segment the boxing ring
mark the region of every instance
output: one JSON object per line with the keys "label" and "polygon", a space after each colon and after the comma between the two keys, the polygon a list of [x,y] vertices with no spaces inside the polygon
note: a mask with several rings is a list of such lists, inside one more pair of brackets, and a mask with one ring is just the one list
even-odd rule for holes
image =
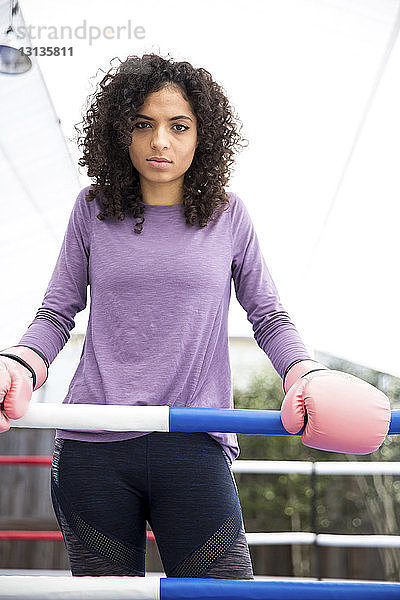
{"label": "boxing ring", "polygon": [[[0,575],[0,600],[23,598],[36,599],[57,598],[110,600],[128,598],[135,600],[212,600],[248,599],[289,600],[362,599],[400,598],[400,583],[365,581],[340,581],[270,580],[266,579],[244,580],[202,578],[132,577],[94,577],[32,576]],[[11,427],[121,431],[230,432],[247,434],[290,435],[283,427],[280,417],[280,411],[262,410],[200,408],[179,408],[164,406],[136,406],[32,403],[22,418],[10,421]],[[400,434],[400,409],[391,412],[391,420],[388,435]],[[394,540],[393,544],[400,547],[400,540]],[[375,536],[396,538],[400,536]],[[301,435],[302,431],[294,435]]]}

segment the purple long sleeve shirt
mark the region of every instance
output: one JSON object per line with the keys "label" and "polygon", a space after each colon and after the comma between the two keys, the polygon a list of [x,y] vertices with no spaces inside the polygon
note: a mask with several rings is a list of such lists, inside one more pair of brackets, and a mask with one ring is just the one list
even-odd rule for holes
{"label": "purple long sleeve shirt", "polygon": [[[75,315],[87,306],[87,286],[90,285],[90,314],[81,356],[63,403],[184,406],[233,408],[232,382],[228,346],[228,312],[233,278],[237,298],[252,324],[256,342],[264,350],[278,374],[283,377],[287,367],[296,360],[311,358],[292,321],[283,307],[261,251],[253,223],[243,202],[235,193],[228,193],[230,206],[217,220],[203,227],[186,225],[182,204],[162,206],[146,204],[145,221],[140,236],[133,231],[135,220],[128,216],[121,222],[115,217],[101,221],[95,217],[101,207],[97,200],[86,202],[87,186],[81,190],[73,206],[59,255],[42,303],[29,327],[18,343],[39,350],[51,363],[69,339]],[[150,432],[114,432],[56,429],[56,437],[88,441],[118,441],[145,435]],[[232,461],[240,454],[235,433],[209,432],[221,445]]]}

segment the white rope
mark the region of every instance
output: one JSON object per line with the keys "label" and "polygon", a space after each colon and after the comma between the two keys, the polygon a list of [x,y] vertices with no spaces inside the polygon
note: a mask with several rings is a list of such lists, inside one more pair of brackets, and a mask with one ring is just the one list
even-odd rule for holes
{"label": "white rope", "polygon": [[233,462],[232,468],[235,473],[253,473],[261,474],[286,473],[311,474],[313,463],[315,467],[316,474],[343,475],[362,475],[385,474],[400,474],[400,462],[390,461],[386,462],[380,461],[354,461],[350,462],[330,461],[324,461],[312,463],[311,461],[273,461],[251,460],[237,460]]}
{"label": "white rope", "polygon": [[315,463],[315,469],[317,474],[342,475],[363,475],[386,474],[400,474],[400,462],[382,462],[378,461],[372,462],[366,461],[339,462],[335,462],[325,462]]}
{"label": "white rope", "polygon": [[25,576],[3,576],[0,580],[0,600],[15,600],[23,598],[29,598],[29,600],[56,600],[62,598],[70,600],[126,600],[160,600],[160,578],[156,577],[147,578],[137,577],[118,577],[114,576],[104,577],[65,577],[37,576],[33,577]]}
{"label": "white rope", "polygon": [[252,460],[235,460],[233,463],[232,468],[235,473],[256,473],[260,474],[265,473],[289,473],[310,474],[312,469],[312,462],[308,461],[274,461]]}
{"label": "white rope", "polygon": [[313,544],[316,539],[316,533],[298,532],[283,532],[265,533],[257,532],[255,533],[246,533],[246,538],[249,545],[280,545],[303,544]]}
{"label": "white rope", "polygon": [[360,535],[322,534],[318,534],[306,532],[281,532],[267,533],[258,532],[254,533],[246,533],[246,538],[249,545],[274,545],[311,544],[316,543],[320,546],[351,547],[400,547],[400,536],[392,535]]}
{"label": "white rope", "polygon": [[23,417],[14,420],[10,419],[10,427],[51,428],[70,429],[83,431],[90,430],[125,431],[169,431],[169,406],[139,406],[76,404],[31,403],[27,411]]}
{"label": "white rope", "polygon": [[317,544],[321,546],[352,547],[400,547],[400,536],[392,535],[350,535],[328,534],[317,534]]}

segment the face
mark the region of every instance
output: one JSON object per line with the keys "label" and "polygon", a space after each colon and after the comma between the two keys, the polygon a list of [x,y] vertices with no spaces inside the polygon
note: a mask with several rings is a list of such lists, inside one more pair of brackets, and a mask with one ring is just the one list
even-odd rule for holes
{"label": "face", "polygon": [[[156,92],[149,94],[142,106],[138,109],[136,118],[133,124],[133,128],[129,155],[132,163],[139,173],[140,180],[143,186],[143,178],[148,183],[166,183],[181,179],[183,184],[184,174],[191,165],[197,144],[197,121],[188,103],[177,88],[169,86]],[[162,157],[171,161],[166,163],[152,162],[148,159],[152,157]]]}

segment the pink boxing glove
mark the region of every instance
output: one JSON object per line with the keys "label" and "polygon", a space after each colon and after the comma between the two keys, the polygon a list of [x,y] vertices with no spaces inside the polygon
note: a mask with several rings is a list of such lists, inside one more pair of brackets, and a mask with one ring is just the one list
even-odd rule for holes
{"label": "pink boxing glove", "polygon": [[43,355],[25,346],[14,346],[1,351],[0,354],[0,399],[4,412],[0,411],[0,433],[8,431],[10,427],[9,419],[17,419],[22,417],[28,409],[29,404],[33,391],[39,388],[47,379],[49,363]]}
{"label": "pink boxing glove", "polygon": [[385,439],[390,425],[391,409],[389,400],[385,394],[365,381],[350,374],[328,369],[319,363],[312,361],[300,361],[289,370],[284,380],[285,395],[281,408],[281,418],[284,428],[290,433],[294,434],[300,431],[306,421],[305,429],[302,435],[302,442],[307,446],[318,449],[336,452],[359,454],[368,454],[378,449]]}

